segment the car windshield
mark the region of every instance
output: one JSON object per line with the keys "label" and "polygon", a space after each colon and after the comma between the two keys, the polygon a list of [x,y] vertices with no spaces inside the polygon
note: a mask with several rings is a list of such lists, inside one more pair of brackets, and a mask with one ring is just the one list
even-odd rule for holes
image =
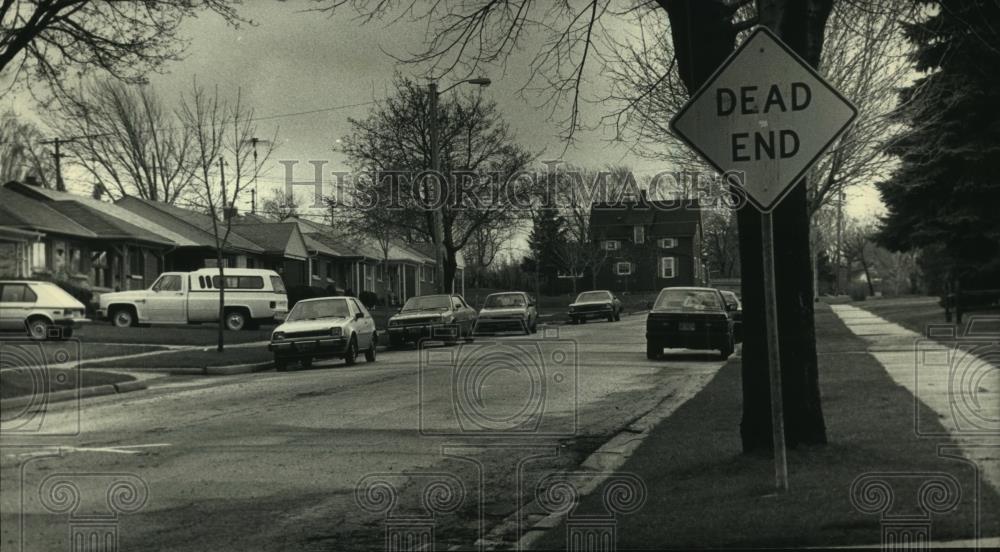
{"label": "car windshield", "polygon": [[606,301],[611,299],[610,293],[602,291],[594,291],[590,292],[586,292],[579,294],[576,300],[577,303],[585,302]]}
{"label": "car windshield", "polygon": [[667,289],[661,292],[656,301],[654,308],[656,310],[667,309],[672,310],[695,311],[719,311],[723,310],[718,294],[712,291],[702,290]]}
{"label": "car windshield", "polygon": [[523,307],[525,304],[524,296],[520,294],[497,294],[488,296],[484,304],[484,308],[506,308]]}
{"label": "car windshield", "polygon": [[295,305],[286,318],[287,321],[308,320],[331,318],[346,318],[350,316],[349,308],[346,300],[342,299],[336,299],[334,300],[312,301],[300,302]]}
{"label": "car windshield", "polygon": [[422,296],[410,298],[403,306],[402,311],[431,310],[446,310],[450,309],[451,302],[449,296],[443,295],[436,295],[434,296]]}

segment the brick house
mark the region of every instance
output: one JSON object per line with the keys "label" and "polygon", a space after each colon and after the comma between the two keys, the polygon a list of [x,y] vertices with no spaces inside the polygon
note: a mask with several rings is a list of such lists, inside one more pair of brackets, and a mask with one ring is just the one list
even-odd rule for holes
{"label": "brick house", "polygon": [[636,202],[609,204],[596,202],[591,208],[591,229],[594,245],[604,252],[604,260],[597,268],[596,282],[598,288],[619,291],[656,291],[665,287],[706,285],[707,280],[701,250],[702,231],[700,206],[696,200],[651,201],[644,198]]}

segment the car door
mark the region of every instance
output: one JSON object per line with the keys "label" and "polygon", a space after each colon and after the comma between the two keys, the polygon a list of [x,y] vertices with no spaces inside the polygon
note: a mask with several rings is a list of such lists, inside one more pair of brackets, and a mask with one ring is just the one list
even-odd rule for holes
{"label": "car door", "polygon": [[0,324],[3,330],[10,331],[23,331],[25,327],[25,320],[37,301],[37,296],[25,283],[5,283],[0,285]]}
{"label": "car door", "polygon": [[[353,323],[358,339],[358,349],[363,351],[369,349],[375,332],[375,325],[373,317],[367,309],[360,302],[351,297],[350,302],[353,308],[355,319]],[[362,318],[357,318],[357,314],[361,314]]]}
{"label": "car door", "polygon": [[172,274],[168,273],[161,276],[150,289],[150,293],[147,296],[146,303],[149,322],[164,323],[187,323],[187,318],[185,285],[184,278],[181,274]]}

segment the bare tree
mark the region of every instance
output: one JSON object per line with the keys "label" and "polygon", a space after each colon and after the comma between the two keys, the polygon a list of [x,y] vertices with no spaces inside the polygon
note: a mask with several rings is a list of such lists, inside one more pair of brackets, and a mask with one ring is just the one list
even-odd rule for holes
{"label": "bare tree", "polygon": [[260,211],[264,216],[280,222],[290,218],[299,216],[301,205],[293,193],[287,191],[282,189],[273,189],[269,197],[264,199],[261,203]]}
{"label": "bare tree", "polygon": [[145,74],[181,57],[185,43],[178,34],[181,23],[201,12],[216,13],[232,26],[250,22],[239,16],[234,7],[238,2],[234,0],[164,0],[153,2],[142,0],[6,0],[0,3],[0,71],[13,85],[22,84],[36,94],[35,86],[41,80],[54,90],[60,90],[68,72],[99,69],[121,80],[139,82]]}
{"label": "bare tree", "polygon": [[[497,110],[496,104],[476,95],[442,97],[438,115],[440,166],[445,177],[442,213],[444,221],[445,279],[438,284],[445,293],[456,272],[456,254],[466,246],[476,231],[487,225],[509,225],[527,214],[520,206],[521,182],[512,179],[532,161],[533,155],[518,145],[512,132]],[[379,198],[383,203],[376,206],[360,206],[353,215],[373,219],[369,227],[376,228],[383,224],[390,224],[398,235],[410,235],[434,242],[432,209],[428,209],[427,197],[433,199],[432,178],[415,178],[430,167],[429,104],[427,93],[412,80],[397,78],[395,93],[377,103],[365,119],[351,119],[351,134],[345,137],[341,148],[355,170],[373,173],[367,181],[358,179],[354,184],[370,188],[362,191],[361,196]],[[493,201],[493,192],[502,189],[510,201]]]}
{"label": "bare tree", "polygon": [[192,144],[196,169],[192,189],[198,203],[211,218],[216,254],[216,263],[220,271],[218,316],[219,320],[217,347],[218,352],[224,351],[224,331],[227,316],[236,312],[226,310],[225,303],[225,253],[228,248],[237,201],[245,189],[250,186],[273,150],[271,145],[255,158],[250,139],[257,134],[253,109],[244,102],[241,91],[237,91],[235,99],[230,102],[221,97],[217,87],[211,93],[196,83],[182,104],[179,115],[184,124],[193,131]]}
{"label": "bare tree", "polygon": [[869,295],[875,295],[872,270],[875,260],[875,252],[876,246],[872,240],[876,232],[874,225],[868,222],[855,219],[848,222],[843,242],[843,253],[845,265],[850,273],[853,267],[857,266],[865,277]]}
{"label": "bare tree", "polygon": [[519,230],[517,225],[506,226],[490,225],[484,225],[473,231],[467,246],[463,252],[467,268],[472,276],[473,287],[483,287],[485,282],[485,275],[495,261],[505,245]]}
{"label": "bare tree", "polygon": [[739,247],[736,218],[731,211],[723,209],[704,209],[702,213],[703,221],[703,244],[711,274],[723,278],[738,278],[740,274],[739,255]]}
{"label": "bare tree", "polygon": [[111,79],[88,83],[75,91],[68,91],[60,97],[60,108],[52,114],[50,125],[62,136],[73,138],[66,145],[76,164],[83,168],[112,198],[131,196],[172,204],[180,198],[195,177],[197,165],[191,159],[194,129],[183,123],[180,117],[166,106],[150,85],[131,85]]}
{"label": "bare tree", "polygon": [[30,176],[35,178],[43,185],[48,186],[55,173],[52,157],[43,148],[40,143],[43,139],[42,133],[35,125],[20,119],[12,110],[0,115],[0,184],[13,180],[21,181]]}

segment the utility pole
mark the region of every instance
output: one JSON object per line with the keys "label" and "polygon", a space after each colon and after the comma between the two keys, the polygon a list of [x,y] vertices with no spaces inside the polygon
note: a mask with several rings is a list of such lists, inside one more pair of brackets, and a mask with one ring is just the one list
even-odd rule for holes
{"label": "utility pole", "polygon": [[844,194],[844,187],[841,185],[838,192],[838,200],[836,228],[836,239],[837,243],[835,255],[835,268],[836,294],[839,295],[842,293],[842,258],[843,220]]}
{"label": "utility pole", "polygon": [[257,176],[259,171],[258,152],[257,148],[258,144],[267,144],[272,142],[267,140],[263,140],[256,137],[252,137],[242,142],[244,144],[249,143],[252,147],[252,153],[254,166],[251,196],[251,213],[256,214],[256,202],[258,195]]}
{"label": "utility pole", "polygon": [[[491,79],[481,77],[479,78],[467,79],[457,82],[443,91],[439,92],[437,82],[433,81],[428,84],[430,128],[431,168],[437,179],[440,175],[438,116],[438,101],[440,95],[463,83],[475,84],[482,87],[491,85]],[[450,282],[445,282],[445,272],[444,265],[447,254],[444,242],[444,221],[443,217],[444,189],[446,182],[442,178],[439,191],[440,197],[435,198],[441,204],[433,209],[432,216],[433,236],[435,243],[435,253],[437,281],[441,293],[449,293],[451,289]]]}
{"label": "utility pole", "polygon": [[56,173],[56,189],[59,191],[67,191],[62,177],[61,168],[61,158],[64,157],[60,149],[62,144],[69,142],[70,140],[63,140],[59,138],[56,138],[51,140],[39,142],[41,144],[54,146],[54,152],[52,155],[54,160]]}

